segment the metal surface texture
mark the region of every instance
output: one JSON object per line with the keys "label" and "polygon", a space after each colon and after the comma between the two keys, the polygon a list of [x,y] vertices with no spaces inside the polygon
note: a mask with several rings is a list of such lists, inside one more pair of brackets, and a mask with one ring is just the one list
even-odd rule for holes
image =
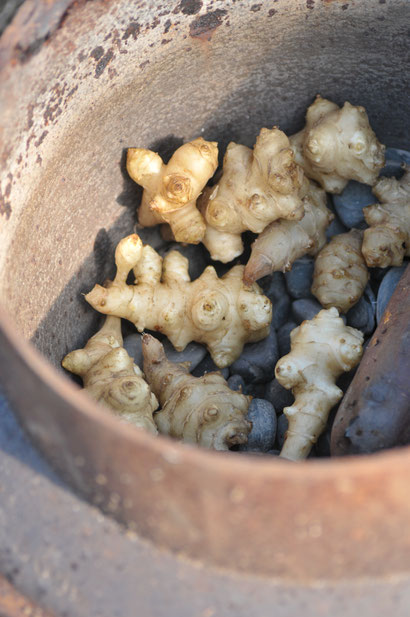
{"label": "metal surface texture", "polygon": [[[38,16],[36,32],[25,30],[24,20],[11,22],[1,39],[0,226],[0,379],[29,436],[70,484],[93,503],[155,545],[229,572],[265,577],[266,591],[296,584],[295,593],[315,584],[326,586],[363,577],[388,589],[392,580],[405,580],[410,570],[410,501],[407,488],[410,459],[409,448],[367,457],[293,464],[248,456],[203,451],[127,429],[83,396],[56,368],[67,350],[83,344],[97,321],[80,294],[109,275],[115,243],[135,225],[135,203],[139,193],[124,172],[124,148],[137,145],[153,147],[161,153],[198,133],[225,145],[230,138],[251,145],[261,126],[278,123],[286,132],[301,128],[305,108],[318,91],[338,101],[364,104],[379,138],[390,146],[405,147],[406,91],[400,57],[407,44],[408,3],[397,0],[353,2],[281,0],[263,3],[186,0],[165,3],[112,1],[55,2],[56,11],[44,11],[54,3],[27,1]],[[389,113],[394,99],[394,116]]]}
{"label": "metal surface texture", "polygon": [[409,356],[410,334],[410,267],[408,265],[368,346],[355,376],[339,408],[332,428],[331,451],[333,455],[358,454],[372,452],[410,443],[410,382],[409,378],[410,368]]}

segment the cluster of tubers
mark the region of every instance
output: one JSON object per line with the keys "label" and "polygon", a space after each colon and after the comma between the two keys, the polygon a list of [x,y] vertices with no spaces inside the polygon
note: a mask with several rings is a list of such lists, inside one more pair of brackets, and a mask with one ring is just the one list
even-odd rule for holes
{"label": "cluster of tubers", "polygon": [[[295,402],[284,410],[290,423],[280,457],[296,460],[307,457],[311,448],[325,428],[329,412],[344,394],[336,385],[337,378],[357,365],[362,353],[363,333],[345,325],[339,314],[347,312],[361,297],[369,278],[368,267],[400,265],[405,255],[410,255],[410,170],[406,170],[402,179],[377,178],[384,163],[384,146],[377,141],[364,108],[346,103],[341,107],[319,96],[307,110],[305,129],[288,138],[278,127],[262,128],[253,149],[231,142],[227,147],[220,175],[214,184],[210,184],[218,163],[218,145],[200,137],[179,147],[166,165],[156,152],[141,148],[128,148],[127,172],[144,190],[138,213],[140,227],[163,224],[163,233],[181,243],[204,244],[213,259],[227,264],[243,254],[242,232],[257,233],[247,265],[235,265],[220,278],[212,265],[192,282],[188,273],[189,261],[174,249],[163,258],[134,233],[121,240],[115,252],[116,278],[96,286],[84,297],[89,304],[107,317],[102,328],[82,348],[66,355],[62,367],[80,376],[88,394],[136,427],[220,451],[246,443],[253,424],[246,418],[252,397],[231,390],[219,371],[194,378],[187,365],[170,363],[158,338],[143,333],[143,373],[123,348],[120,317],[129,321],[141,332],[147,330],[165,335],[179,352],[192,340],[205,345],[218,368],[229,367],[240,355],[245,344],[267,338],[272,318],[272,305],[255,281],[276,271],[288,271],[296,259],[306,255],[316,256],[312,291],[324,309],[291,332],[291,352],[278,361],[275,371],[276,380],[294,394]],[[351,179],[374,186],[373,192],[381,203],[364,208],[368,229],[339,234],[326,244],[326,230],[334,216],[327,206],[327,192],[340,193]]]}

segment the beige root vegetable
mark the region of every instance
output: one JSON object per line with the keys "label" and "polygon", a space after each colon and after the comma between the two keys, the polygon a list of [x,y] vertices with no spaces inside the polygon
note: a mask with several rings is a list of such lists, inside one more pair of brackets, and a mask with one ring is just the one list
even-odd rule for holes
{"label": "beige root vegetable", "polygon": [[168,361],[161,343],[151,335],[143,334],[144,371],[152,389],[158,395],[162,408],[154,417],[160,433],[180,439],[188,443],[196,443],[207,448],[218,450],[227,450],[234,445],[246,443],[253,424],[246,419],[251,397],[243,395],[230,389],[221,374],[217,372],[209,373],[200,378],[196,378],[190,375],[186,364],[175,364]]}
{"label": "beige root vegetable", "polygon": [[339,312],[345,313],[359,300],[363,293],[369,278],[369,273],[361,251],[363,232],[353,228],[350,232],[337,235],[316,255],[312,291],[324,308],[336,307]]}
{"label": "beige root vegetable", "polygon": [[401,266],[404,256],[410,256],[410,168],[405,166],[405,173],[400,180],[382,177],[373,188],[373,192],[381,203],[365,207],[364,212],[365,219],[369,226],[364,233],[362,252],[369,267]]}
{"label": "beige root vegetable", "polygon": [[303,199],[305,213],[303,218],[299,221],[278,220],[272,223],[261,233],[253,244],[250,258],[245,268],[244,281],[248,283],[255,281],[275,271],[289,271],[294,261],[306,254],[314,255],[323,247],[326,242],[325,230],[333,219],[333,215],[326,207],[326,193],[311,181],[309,187],[307,195]]}
{"label": "beige root vegetable", "polygon": [[132,179],[144,188],[142,200],[138,213],[140,224],[144,226],[153,226],[164,221],[170,225],[176,241],[196,244],[200,242],[205,233],[205,221],[196,207],[196,201],[207,182],[213,175],[217,167],[218,161],[218,150],[216,142],[208,142],[201,137],[183,145],[175,152],[166,166],[158,154],[149,150],[140,148],[129,148],[127,155],[127,170]]}
{"label": "beige root vegetable", "polygon": [[158,434],[153,418],[153,412],[158,406],[158,401],[143,377],[143,373],[134,363],[122,345],[121,321],[118,317],[106,317],[104,325],[95,335],[91,337],[83,349],[79,349],[71,352],[63,358],[62,366],[67,370],[81,377],[86,391],[90,396],[107,407],[115,414],[139,428],[143,428],[154,434]]}
{"label": "beige root vegetable", "polygon": [[372,185],[376,182],[380,170],[384,164],[384,154],[385,146],[379,143],[371,127],[364,107],[354,106],[347,101],[341,109],[334,103],[318,95],[312,105],[308,108],[306,116],[306,127],[301,131],[289,138],[295,153],[295,161],[302,166],[307,176],[318,181],[327,192],[334,193],[342,192],[348,181],[353,180]]}
{"label": "beige root vegetable", "polygon": [[[125,318],[133,322],[140,332],[147,329],[164,333],[179,352],[192,340],[206,344],[216,365],[222,368],[229,365],[239,357],[245,343],[258,341],[268,336],[272,313],[271,303],[262,293],[258,285],[246,286],[242,283],[243,266],[236,266],[219,279],[213,267],[209,265],[199,278],[191,283],[188,271],[188,260],[177,251],[170,251],[163,260],[149,245],[144,247],[138,235],[134,234],[123,239],[116,248],[117,273],[114,281],[107,289],[98,285],[86,296],[86,300],[100,312]],[[131,268],[135,277],[135,285],[126,285],[126,279]]]}
{"label": "beige root vegetable", "polygon": [[298,220],[303,217],[303,206],[300,194],[304,178],[303,170],[295,162],[293,153],[286,135],[276,127],[271,130],[262,128],[253,149],[231,142],[228,146],[224,159],[222,177],[214,187],[207,188],[199,199],[198,205],[206,220],[207,231],[202,241],[210,252],[212,259],[227,263],[242,253],[243,249],[241,233],[247,230],[259,233],[270,223],[279,218]]}
{"label": "beige root vegetable", "polygon": [[289,422],[284,444],[280,456],[292,460],[299,460],[307,457],[313,445],[325,428],[330,410],[343,397],[343,392],[334,383],[342,373],[350,370],[359,362],[362,352],[363,334],[358,330],[344,325],[343,321],[339,316],[336,307],[326,310],[322,310],[311,320],[305,321],[291,332],[291,352],[279,360],[275,369],[275,374],[279,383],[287,389],[291,389],[295,399],[293,405],[285,408],[284,412]]}

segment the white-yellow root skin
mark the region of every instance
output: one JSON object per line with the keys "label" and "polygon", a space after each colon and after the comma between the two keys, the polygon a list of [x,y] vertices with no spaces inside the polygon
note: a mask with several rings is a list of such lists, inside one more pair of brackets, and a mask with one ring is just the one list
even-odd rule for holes
{"label": "white-yellow root skin", "polygon": [[[183,350],[190,341],[197,341],[206,345],[216,365],[221,368],[228,366],[239,357],[245,343],[261,340],[268,335],[272,314],[271,302],[262,293],[258,285],[245,286],[243,282],[243,266],[235,266],[220,279],[212,266],[207,267],[199,278],[191,283],[188,273],[188,260],[176,251],[172,251],[162,260],[150,246],[144,246],[141,256],[135,248],[140,238],[134,234],[123,239],[117,248],[116,255],[121,254],[121,261],[117,261],[117,274],[115,280],[107,287],[96,286],[85,298],[97,311],[131,320],[140,332],[146,329],[164,333],[178,351]],[[127,285],[125,281],[132,268],[137,282],[133,285]]]}
{"label": "white-yellow root skin", "polygon": [[138,211],[139,223],[144,226],[151,226],[164,222],[170,225],[176,241],[198,244],[204,236],[206,228],[204,219],[196,207],[196,201],[207,182],[214,175],[218,161],[218,150],[216,142],[208,142],[201,137],[183,145],[175,151],[168,164],[164,164],[160,156],[152,151],[140,148],[129,148],[127,154],[127,170],[132,179],[144,188],[141,204]]}
{"label": "white-yellow root skin", "polygon": [[235,445],[246,443],[252,424],[246,418],[251,398],[231,390],[220,373],[209,373],[200,378],[196,378],[190,375],[186,365],[172,363],[167,360],[162,344],[151,335],[143,335],[144,372],[153,391],[158,396],[162,409],[153,416],[160,433],[182,440],[187,443],[198,444],[206,448],[218,450],[226,450]]}
{"label": "white-yellow root skin", "polygon": [[294,261],[304,255],[315,255],[326,243],[325,231],[333,218],[333,214],[326,208],[326,193],[313,182],[309,182],[308,191],[303,200],[305,215],[300,221],[279,220],[272,223],[261,233],[253,244],[250,258],[246,266],[244,276],[245,282],[253,282],[275,271],[289,271]]}
{"label": "white-yellow root skin", "polygon": [[341,109],[334,103],[318,95],[315,101],[307,110],[305,128],[290,138],[296,161],[304,170],[307,176],[319,182],[326,191],[332,193],[341,193],[349,180],[355,180],[372,186],[376,181],[379,173],[384,164],[384,154],[385,146],[379,143],[369,123],[368,117],[364,108],[360,106],[353,106],[347,101]]}
{"label": "white-yellow root skin", "polygon": [[311,290],[324,308],[336,307],[339,312],[345,313],[359,300],[363,293],[369,278],[369,273],[361,251],[363,232],[353,229],[349,232],[335,236],[316,256],[313,280],[313,284]]}
{"label": "white-yellow root skin", "polygon": [[291,352],[279,360],[275,369],[275,375],[279,383],[287,389],[291,389],[295,399],[293,405],[284,409],[289,423],[283,448],[279,456],[292,460],[299,460],[307,457],[313,445],[325,428],[330,410],[342,397],[343,393],[335,384],[338,377],[358,364],[362,354],[363,335],[360,331],[345,325],[340,317],[336,308],[321,311],[311,320],[305,321],[291,332]]}
{"label": "white-yellow root skin", "polygon": [[370,228],[365,230],[364,235],[362,251],[368,267],[376,267],[401,266],[404,256],[410,256],[410,168],[406,168],[405,175],[400,179],[381,177],[374,187],[373,192],[380,203],[363,208],[365,219]]}
{"label": "white-yellow root skin", "polygon": [[82,378],[84,389],[92,398],[109,408],[111,412],[139,428],[143,428],[153,434],[157,434],[157,429],[153,419],[153,412],[158,408],[158,402],[144,378],[142,372],[130,357],[123,347],[120,319],[116,317],[108,316],[101,330],[91,337],[83,349],[76,350],[66,355],[61,364],[64,368]]}
{"label": "white-yellow root skin", "polygon": [[[215,186],[205,191],[199,201],[199,206],[206,219],[207,226],[220,233],[206,234],[203,241],[213,258],[226,263],[238,254],[238,246],[242,247],[240,234],[248,229],[258,234],[271,222],[279,218],[298,220],[303,216],[303,208],[301,190],[303,183],[303,170],[295,164],[293,152],[286,135],[276,127],[270,130],[263,127],[253,149],[231,142],[228,146],[224,159],[222,177]],[[235,249],[230,245],[228,235],[236,236],[236,240],[232,239]]]}

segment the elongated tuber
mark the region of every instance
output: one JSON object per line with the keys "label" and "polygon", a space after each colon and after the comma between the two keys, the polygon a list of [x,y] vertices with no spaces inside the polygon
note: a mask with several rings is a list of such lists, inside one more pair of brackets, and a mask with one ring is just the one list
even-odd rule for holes
{"label": "elongated tuber", "polygon": [[218,157],[217,142],[208,142],[200,137],[177,149],[166,166],[157,153],[141,148],[129,148],[127,154],[127,170],[132,179],[144,188],[141,204],[138,211],[139,223],[144,226],[152,226],[164,222],[170,225],[176,241],[196,244],[200,242],[205,233],[205,222],[201,214],[196,207],[196,201],[207,182],[213,175],[217,167]]}
{"label": "elongated tuber", "polygon": [[326,193],[313,182],[309,182],[308,194],[303,198],[305,215],[300,221],[279,220],[272,223],[261,233],[253,244],[250,258],[245,268],[244,279],[246,283],[252,282],[275,271],[289,271],[293,262],[304,255],[315,255],[324,245],[326,241],[325,230],[333,218],[333,214],[326,208]]}
{"label": "elongated tuber", "polygon": [[259,233],[270,223],[279,218],[298,220],[303,217],[303,206],[300,194],[304,178],[303,170],[295,162],[293,153],[286,135],[276,127],[271,130],[262,128],[253,149],[232,142],[228,145],[223,164],[223,174],[216,186],[206,189],[200,198],[198,204],[207,222],[207,232],[202,241],[210,252],[212,258],[227,263],[243,252],[241,233],[247,230]]}
{"label": "elongated tuber", "polygon": [[374,187],[373,192],[380,203],[363,208],[365,219],[370,228],[365,230],[362,249],[368,267],[376,267],[401,266],[404,256],[410,256],[410,168],[406,166],[404,176],[400,179],[381,177]]}
{"label": "elongated tuber", "polygon": [[[262,293],[258,285],[246,286],[242,282],[244,266],[236,266],[219,279],[213,267],[209,265],[199,278],[191,283],[188,271],[188,260],[176,251],[170,251],[163,260],[150,246],[144,246],[137,235],[133,234],[123,239],[117,247],[115,256],[117,268],[115,280],[106,288],[98,285],[86,296],[86,300],[100,312],[125,318],[133,322],[140,332],[147,329],[164,333],[178,351],[182,351],[189,342],[194,340],[207,346],[216,365],[221,368],[228,366],[238,358],[246,342],[255,342],[268,336],[272,314],[271,303]],[[127,276],[132,268],[135,278],[135,285],[126,285]]]}
{"label": "elongated tuber", "polygon": [[335,236],[319,253],[316,257],[315,262],[312,291],[324,308],[336,307],[339,312],[345,313],[359,300],[362,295],[369,278],[369,273],[361,251],[363,232],[353,229],[349,232]]}
{"label": "elongated tuber", "polygon": [[64,357],[62,364],[65,369],[81,377],[86,391],[90,396],[107,407],[115,414],[139,428],[143,428],[154,434],[158,434],[153,418],[153,412],[158,406],[158,401],[146,382],[140,369],[136,365],[122,346],[123,342],[121,331],[121,320],[116,317],[108,316],[102,328],[87,342],[83,349],[75,350]]}
{"label": "elongated tuber", "polygon": [[327,192],[334,193],[341,193],[349,180],[353,180],[372,185],[376,182],[378,174],[384,164],[384,154],[385,146],[379,143],[369,123],[368,117],[364,107],[352,105],[347,101],[341,109],[334,103],[318,95],[312,105],[308,108],[306,116],[306,125],[304,129],[290,138],[290,142],[295,152],[295,160],[304,170],[308,177],[318,181]]}
{"label": "elongated tuber", "polygon": [[221,374],[216,372],[209,373],[199,378],[193,377],[185,364],[175,364],[168,361],[161,343],[151,335],[143,334],[144,371],[152,389],[158,396],[162,409],[155,414],[154,418],[160,433],[180,439],[188,443],[197,443],[207,448],[218,450],[227,450],[232,446],[246,443],[253,424],[246,419],[251,397],[243,395],[230,389]]}
{"label": "elongated tuber", "polygon": [[287,389],[291,389],[295,399],[293,405],[285,408],[284,412],[288,419],[289,424],[280,456],[292,460],[299,460],[307,457],[313,445],[325,428],[330,410],[343,396],[342,390],[336,386],[335,382],[342,373],[350,370],[357,365],[362,354],[363,335],[360,331],[345,325],[339,316],[336,308],[321,311],[311,320],[305,321],[291,332],[291,352],[280,359],[275,368],[275,375],[280,384]]}

